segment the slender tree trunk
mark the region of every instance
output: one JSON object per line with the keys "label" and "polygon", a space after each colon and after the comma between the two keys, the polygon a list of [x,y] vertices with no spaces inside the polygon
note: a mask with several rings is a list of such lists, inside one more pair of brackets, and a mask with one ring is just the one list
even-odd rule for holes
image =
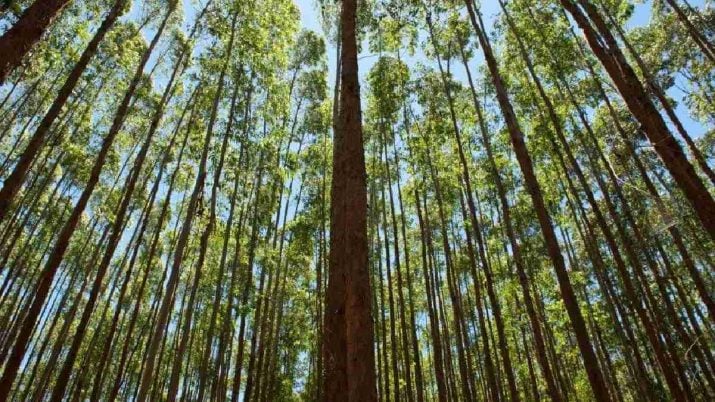
{"label": "slender tree trunk", "polygon": [[[370,181],[369,207],[368,210],[372,213],[370,217],[371,221],[370,226],[372,251],[370,257],[372,264],[374,273],[373,275],[375,286],[379,291],[378,296],[373,291],[373,305],[375,309],[379,310],[379,315],[376,314],[376,325],[375,329],[378,340],[377,345],[378,366],[379,374],[378,380],[380,401],[390,402],[391,398],[389,390],[390,388],[390,372],[388,365],[387,330],[387,322],[385,308],[386,304],[385,299],[385,287],[383,283],[384,274],[383,276],[382,240],[379,229],[380,215],[380,208],[378,207],[377,180],[374,179]],[[372,158],[376,160],[376,151],[373,150]]]}
{"label": "slender tree trunk", "polygon": [[[214,99],[201,157],[199,164],[199,169],[187,210],[186,216],[182,226],[174,256],[166,294],[162,300],[160,310],[147,354],[147,366],[143,373],[137,400],[141,402],[145,402],[155,374],[154,369],[156,351],[162,338],[164,338],[164,327],[167,322],[171,307],[171,300],[178,284],[180,270],[184,256],[184,251],[187,245],[198,205],[200,195],[203,191],[207,173],[206,167],[218,106],[223,90],[225,76],[232,53],[237,19],[237,12],[233,18],[230,38],[224,63],[219,77],[217,91]],[[174,398],[175,394],[170,389],[169,398]]]}
{"label": "slender tree trunk", "polygon": [[[679,230],[672,224],[668,229],[677,247],[702,299],[710,313],[711,317],[715,317],[715,306],[705,284],[704,278],[696,268],[684,243]],[[620,121],[619,117],[607,95],[602,85],[598,76],[590,63],[586,60],[583,48],[579,42],[577,42],[580,54],[584,57],[581,58],[589,73],[598,93],[605,103],[616,129],[622,138],[626,139],[628,137]],[[665,210],[666,208],[653,184],[649,178],[645,169],[629,140],[623,140],[649,192],[661,210]],[[569,86],[566,82],[562,72],[558,67],[555,56],[552,52],[552,64],[558,78],[570,101],[579,113],[579,117],[583,123],[587,123],[584,113],[581,111]],[[530,8],[528,9],[533,21],[537,21]],[[603,161],[608,169],[608,162],[604,159]],[[558,84],[557,89],[562,92]]]}
{"label": "slender tree trunk", "polygon": [[[129,205],[156,129],[155,128],[149,132],[135,161],[124,188],[123,197],[112,226],[111,233],[107,247],[98,267],[98,272],[90,292],[90,296],[79,323],[72,343],[51,398],[51,402],[58,402],[62,400],[73,368],[74,362],[88,325],[90,317],[102,287],[103,280],[122,234],[122,229],[124,225]],[[123,101],[118,110],[112,127],[102,147],[107,149],[123,124],[128,111],[128,105],[143,75],[144,68],[161,36],[174,7],[172,6],[164,18],[151,43],[145,52]],[[97,177],[104,162],[106,151],[104,156],[100,154],[93,170],[97,170]],[[85,193],[90,189],[89,185],[84,189]]]}
{"label": "slender tree trunk", "polygon": [[[467,203],[469,207],[469,216],[472,230],[478,230],[478,226],[477,221],[474,202],[472,197],[471,180],[468,165],[463,147],[460,131],[457,121],[453,100],[448,81],[448,77],[443,68],[439,54],[437,53],[437,60],[445,94],[446,95],[459,156],[463,179],[467,196]],[[516,385],[511,366],[511,360],[505,348],[502,348],[506,374],[509,386],[510,395],[513,402],[519,401],[519,396]],[[487,366],[487,377],[490,378],[490,386],[492,395],[497,399],[501,392],[494,378],[494,371],[490,357],[486,362]],[[433,25],[429,12],[426,17],[433,46],[437,52],[437,44],[435,39]],[[501,327],[500,338],[504,335],[501,325],[501,313],[497,302],[495,304],[495,315],[498,322],[497,325]],[[487,270],[486,263],[483,268]],[[489,352],[484,352],[487,356]]]}
{"label": "slender tree trunk", "polygon": [[[254,262],[258,239],[258,234],[260,227],[259,208],[263,186],[263,177],[265,168],[263,160],[264,156],[263,150],[259,158],[258,167],[259,172],[254,186],[256,193],[251,223],[251,231],[249,243],[248,258],[246,270],[246,275],[244,279],[244,286],[241,293],[241,306],[247,306],[250,296],[251,290],[254,284],[253,279]],[[238,342],[236,360],[236,365],[232,387],[232,402],[237,402],[238,400],[241,382],[241,377],[244,357],[245,343],[246,317],[248,313],[242,312],[239,325]]]}
{"label": "slender tree trunk", "polygon": [[397,221],[392,183],[392,175],[390,169],[390,163],[385,136],[383,131],[382,136],[383,147],[385,159],[385,168],[387,180],[387,185],[389,197],[390,211],[393,235],[393,249],[395,257],[395,267],[397,283],[400,327],[402,339],[402,348],[404,363],[405,380],[406,384],[408,401],[413,401],[414,397],[412,391],[413,387],[412,382],[412,371],[410,366],[409,337],[407,331],[407,327],[405,298],[403,288],[404,284],[402,276],[402,270],[400,258],[400,252]]}
{"label": "slender tree trunk", "polygon": [[[219,155],[218,165],[215,169],[214,174],[214,179],[211,191],[209,219],[200,239],[199,253],[195,269],[195,278],[191,288],[191,295],[182,333],[182,338],[177,351],[177,356],[183,356],[185,352],[187,338],[191,328],[194,309],[194,301],[203,270],[207,251],[209,238],[213,231],[215,226],[216,216],[216,206],[218,194],[218,188],[223,168],[228,142],[228,138],[231,132],[238,89],[233,92],[231,104],[231,110],[229,114],[229,119]],[[168,400],[172,402],[175,400],[178,389],[178,381],[181,371],[180,366],[175,364],[172,370],[170,380],[168,392]],[[221,94],[221,83],[216,98],[220,98]],[[230,60],[232,48],[229,48],[229,52],[226,57]],[[223,76],[220,76],[220,82],[223,83]],[[178,358],[175,363],[181,361]],[[237,87],[239,83],[234,83]]]}
{"label": "slender tree trunk", "polygon": [[[404,207],[402,193],[402,187],[400,181],[400,165],[396,142],[393,141],[393,147],[396,170],[396,183],[398,195],[398,203],[400,215],[400,226],[405,254],[405,261],[406,279],[408,292],[409,314],[409,329],[411,337],[412,356],[415,366],[415,379],[417,402],[424,402],[424,383],[418,333],[417,332],[417,322],[415,316],[415,308],[414,303],[415,297],[413,293],[413,283],[410,259],[409,241],[407,236],[406,211]],[[406,364],[410,364],[408,359]]]}
{"label": "slender tree trunk", "polygon": [[648,88],[652,92],[684,141],[703,173],[705,173],[711,184],[715,185],[715,173],[708,164],[706,158],[686,130],[681,121],[676,114],[670,100],[668,100],[663,89],[650,72],[639,53],[635,50],[631,43],[608,9],[604,7],[605,14],[609,20],[635,61],[645,79]]}
{"label": "slender tree trunk", "polygon": [[700,48],[705,56],[707,57],[712,64],[715,64],[715,48],[709,41],[702,31],[695,27],[683,10],[678,4],[676,0],[665,0],[667,4],[671,7],[679,19],[687,29],[688,33]]}
{"label": "slender tree trunk", "polygon": [[608,391],[586,328],[585,322],[567,272],[563,257],[554,230],[553,225],[544,201],[538,181],[533,170],[533,164],[525,143],[523,134],[517,121],[490,45],[483,31],[481,21],[477,23],[477,16],[470,0],[466,0],[469,16],[485,55],[502,113],[507,124],[511,141],[525,180],[525,186],[531,197],[546,244],[547,249],[555,270],[564,303],[577,339],[578,344],[593,392],[597,400],[605,402],[611,400]]}
{"label": "slender tree trunk", "polygon": [[[219,299],[221,295],[228,249],[228,244],[235,206],[236,194],[240,180],[237,171],[234,180],[234,188],[230,204],[229,214],[225,231],[223,235],[224,239],[219,267],[219,274],[211,310],[211,315],[209,323],[209,327],[206,337],[206,343],[200,365],[197,401],[202,401],[205,390],[205,385],[206,377],[205,373],[210,354],[212,347],[216,322],[216,318],[219,308]],[[220,166],[222,167],[225,154],[233,123],[236,104],[238,96],[239,82],[234,82],[235,88],[232,97],[227,126],[222,145]],[[216,189],[220,179],[221,169],[216,169],[214,180],[214,189]],[[214,208],[216,201],[212,195],[212,210]],[[248,98],[250,104],[250,92]]]}
{"label": "slender tree trunk", "polygon": [[[174,191],[174,184],[182,162],[184,153],[188,140],[190,130],[193,120],[195,108],[194,102],[185,132],[183,141],[178,154],[176,166],[167,185],[167,193],[163,202],[162,208],[157,219],[156,227],[148,247],[145,270],[142,275],[142,278],[137,291],[136,298],[130,320],[126,330],[126,339],[120,357],[114,382],[107,398],[108,402],[112,402],[116,399],[120,387],[125,365],[127,361],[131,337],[134,331],[134,328],[139,317],[139,311],[147,282],[149,278],[149,273],[152,267],[152,262],[156,254],[159,239],[169,208],[170,201]],[[180,210],[177,216],[181,215]],[[180,205],[184,205],[182,200]]]}
{"label": "slender tree trunk", "polygon": [[[471,80],[471,74],[465,61],[473,100],[477,114],[482,139],[487,155],[493,179],[497,190],[502,212],[502,218],[512,251],[514,263],[517,269],[517,276],[519,280],[525,305],[530,322],[537,354],[537,358],[547,385],[547,390],[551,399],[557,401],[561,399],[555,380],[552,369],[547,357],[545,344],[540,322],[536,314],[520,245],[517,239],[511,215],[511,211],[506,195],[506,190],[496,163],[483,114],[482,108]],[[497,297],[494,289],[491,271],[485,257],[482,258],[487,278],[487,288],[490,301],[495,312],[498,338],[503,357],[503,362],[506,368],[509,362],[507,340],[504,334],[504,329]],[[484,254],[484,248],[480,246],[480,254]],[[478,239],[482,235],[477,231]]]}
{"label": "slender tree trunk", "polygon": [[[461,383],[462,398],[469,400],[473,399],[472,390],[470,384],[470,377],[467,366],[464,348],[460,332],[464,321],[464,316],[459,295],[455,286],[453,278],[454,273],[453,252],[449,242],[449,238],[447,230],[448,224],[444,204],[441,186],[437,176],[437,172],[431,160],[431,151],[427,151],[426,159],[430,176],[434,185],[439,220],[444,253],[444,260],[446,271],[446,277],[453,315],[457,354]],[[427,150],[432,150],[432,145],[425,136],[423,136],[424,144]],[[445,323],[444,329],[449,328]],[[450,380],[457,380],[453,376]],[[450,339],[448,334],[445,339]]]}
{"label": "slender tree trunk", "polygon": [[[61,231],[52,253],[45,266],[35,292],[35,298],[23,322],[22,327],[0,383],[0,401],[4,402],[8,396],[26,349],[29,339],[47,295],[51,284],[81,215],[97,182],[106,157],[123,120],[126,115],[128,103],[128,99],[126,100],[124,110],[118,110],[116,118],[112,128],[105,139],[91,172],[89,180],[70,217]],[[118,0],[105,23],[113,24],[119,14],[119,6],[123,5],[125,0]],[[0,189],[0,201],[10,201],[4,198]],[[128,98],[132,98],[133,90],[127,92]],[[9,185],[7,180],[5,186]]]}
{"label": "slender tree trunk", "polygon": [[[429,272],[428,251],[428,243],[431,242],[429,232],[431,230],[425,223],[421,206],[421,201],[418,190],[415,188],[415,203],[421,236],[423,274],[427,291],[428,307],[428,312],[432,337],[433,353],[433,360],[438,392],[438,400],[441,402],[447,402],[447,389],[445,383],[445,378],[442,360],[442,351],[441,336],[439,335],[438,322],[435,311],[434,300]],[[427,209],[425,208],[425,214]]]}

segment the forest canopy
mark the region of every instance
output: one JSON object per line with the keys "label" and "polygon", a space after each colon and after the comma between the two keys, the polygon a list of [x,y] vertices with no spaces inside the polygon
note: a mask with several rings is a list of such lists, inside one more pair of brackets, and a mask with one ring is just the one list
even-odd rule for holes
{"label": "forest canopy", "polygon": [[705,0],[0,0],[0,401],[85,401],[418,401],[715,401],[715,7]]}

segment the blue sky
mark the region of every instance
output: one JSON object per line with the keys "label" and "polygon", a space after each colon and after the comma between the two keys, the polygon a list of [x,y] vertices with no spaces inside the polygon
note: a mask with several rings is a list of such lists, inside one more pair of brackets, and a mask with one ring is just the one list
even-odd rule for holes
{"label": "blue sky", "polygon": [[[303,28],[322,33],[316,0],[294,0],[301,13],[301,22]],[[698,122],[692,120],[687,109],[680,101],[677,110],[686,128],[694,138],[700,137],[706,132],[707,128]],[[653,1],[647,1],[636,6],[634,14],[628,23],[629,28],[640,26],[647,24],[650,18],[650,8]],[[488,26],[499,11],[497,1],[487,0],[482,2],[481,8]],[[377,59],[361,53],[359,61],[359,67],[361,78],[367,73]],[[328,52],[329,83],[334,82],[335,50],[329,47]],[[436,66],[433,62],[418,54],[410,61]],[[466,82],[465,75],[457,65],[453,72],[456,78]],[[683,94],[678,89],[672,89],[668,94],[676,100],[681,100]],[[691,0],[689,4],[700,8],[705,7],[705,0]],[[477,59],[472,61],[470,65],[474,71],[477,64],[481,63],[482,58],[479,54]]]}

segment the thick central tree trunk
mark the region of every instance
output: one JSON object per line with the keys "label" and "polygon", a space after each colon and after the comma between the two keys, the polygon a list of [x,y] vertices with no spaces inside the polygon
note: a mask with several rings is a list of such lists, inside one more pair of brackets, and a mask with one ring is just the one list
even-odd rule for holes
{"label": "thick central tree trunk", "polygon": [[374,360],[373,325],[371,314],[371,294],[368,265],[366,176],[360,106],[357,54],[356,23],[357,0],[344,0],[341,17],[341,82],[339,126],[335,136],[333,181],[331,191],[331,229],[328,286],[326,294],[325,329],[323,351],[326,372],[323,378],[323,401],[373,401],[377,400]]}

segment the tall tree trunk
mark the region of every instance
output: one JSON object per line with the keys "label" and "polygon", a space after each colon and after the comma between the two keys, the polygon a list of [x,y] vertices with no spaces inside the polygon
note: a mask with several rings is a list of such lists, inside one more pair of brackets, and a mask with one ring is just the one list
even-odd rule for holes
{"label": "tall tree trunk", "polygon": [[331,229],[329,279],[326,295],[326,325],[323,348],[326,371],[323,384],[325,401],[375,401],[377,397],[374,366],[373,326],[370,303],[371,297],[368,266],[367,223],[367,201],[366,178],[361,118],[358,75],[356,26],[357,20],[357,0],[346,0],[342,2],[341,25],[342,50],[341,57],[341,84],[339,133],[335,139],[333,181],[331,191]]}
{"label": "tall tree trunk", "polygon": [[[387,306],[389,309],[389,314],[388,321],[384,323],[385,327],[389,324],[389,334],[390,368],[392,372],[393,383],[392,388],[394,400],[400,401],[399,379],[400,375],[398,367],[398,352],[400,349],[397,339],[396,332],[396,309],[394,300],[393,285],[391,262],[391,256],[389,244],[389,235],[387,231],[386,199],[384,191],[384,183],[380,184],[380,211],[382,215],[382,224],[385,256],[384,261],[385,265],[387,296]],[[387,349],[387,343],[383,346]],[[382,280],[382,274],[379,279]]]}
{"label": "tall tree trunk", "polygon": [[[202,401],[205,390],[205,385],[206,377],[205,373],[213,342],[217,314],[219,309],[220,299],[223,287],[223,281],[228,251],[228,242],[233,221],[236,197],[239,181],[239,172],[235,172],[236,176],[234,179],[234,189],[231,198],[229,213],[225,231],[223,235],[224,239],[219,267],[219,274],[211,310],[211,316],[209,322],[209,327],[206,337],[206,342],[200,365],[197,401]],[[235,108],[240,86],[238,82],[234,82],[235,87],[232,97],[227,126],[223,141],[219,166],[222,167],[224,158],[234,119]],[[214,179],[214,188],[216,190],[220,179],[221,169],[216,168]],[[212,195],[212,210],[215,209],[216,198]],[[247,97],[250,105],[250,91]],[[246,111],[250,110],[247,104]]]}
{"label": "tall tree trunk", "polygon": [[700,48],[705,56],[709,59],[710,62],[715,65],[715,48],[709,41],[703,32],[696,27],[693,24],[680,6],[678,5],[677,0],[664,0],[673,10],[679,19],[687,29],[688,33]]}
{"label": "tall tree trunk", "polygon": [[[128,176],[124,188],[122,200],[116,214],[116,218],[112,225],[111,233],[107,247],[99,264],[98,271],[91,289],[89,298],[75,333],[71,347],[66,357],[51,398],[51,402],[58,402],[63,399],[65,390],[74,365],[75,359],[87,328],[90,317],[102,287],[103,280],[122,234],[128,209],[148,152],[158,125],[158,120],[147,136]],[[123,124],[128,110],[128,105],[143,75],[143,70],[160,38],[168,20],[174,9],[176,2],[174,2],[167,13],[145,53],[136,71],[135,76],[123,101],[118,110],[118,114],[107,138],[114,138]],[[90,188],[86,186],[85,192]]]}
{"label": "tall tree trunk", "polygon": [[628,39],[620,26],[610,12],[608,8],[604,7],[605,14],[613,26],[639,68],[646,82],[648,89],[652,92],[684,141],[701,170],[704,172],[709,179],[711,184],[715,185],[715,173],[708,164],[706,157],[698,147],[683,125],[681,121],[676,114],[671,101],[667,99],[665,92],[651,73],[640,55],[636,50]]}
{"label": "tall tree trunk", "polygon": [[[249,301],[250,293],[253,286],[253,278],[254,262],[258,239],[258,233],[260,229],[259,208],[261,196],[263,188],[263,177],[265,168],[263,159],[265,151],[261,151],[258,164],[258,168],[259,172],[254,187],[256,191],[251,222],[251,231],[249,243],[248,258],[246,270],[246,275],[244,278],[244,286],[241,293],[241,306],[247,306]],[[247,313],[242,311],[240,319],[236,360],[236,365],[232,387],[232,402],[238,402],[244,356],[245,342],[246,319]]]}
{"label": "tall tree trunk", "polygon": [[[223,65],[219,76],[217,90],[213,102],[201,156],[198,173],[178,240],[167,286],[167,291],[161,303],[159,314],[151,338],[150,347],[147,353],[147,366],[142,375],[137,401],[145,402],[152,382],[155,375],[154,370],[156,351],[164,335],[164,328],[168,320],[173,298],[178,283],[180,271],[184,256],[184,252],[187,245],[198,205],[200,196],[203,192],[204,185],[206,180],[207,170],[206,166],[214,127],[216,121],[218,106],[222,95],[226,71],[231,60],[235,35],[235,29],[239,14],[235,12],[232,19],[231,32]],[[175,398],[175,393],[170,393],[168,398]]]}
{"label": "tall tree trunk", "polygon": [[[463,147],[460,130],[457,121],[456,113],[454,109],[454,102],[448,81],[448,77],[443,68],[441,58],[439,55],[431,16],[428,11],[427,17],[427,21],[429,32],[433,47],[435,51],[441,78],[448,105],[459,156],[460,164],[467,197],[467,204],[469,208],[469,217],[472,230],[478,230],[475,206],[472,194],[471,181],[468,165]],[[519,401],[519,396],[512,370],[510,357],[505,349],[506,348],[502,348],[503,358],[511,399],[514,402]],[[494,370],[492,365],[490,357],[486,362],[487,366],[487,377],[491,378],[490,385],[492,395],[497,399],[500,392],[493,374]],[[495,314],[498,326],[501,327],[501,312],[497,302],[495,305]],[[503,336],[503,326],[499,334],[501,340]],[[483,269],[488,270],[486,263]],[[488,356],[488,352],[484,353]]]}
{"label": "tall tree trunk", "polygon": [[404,363],[405,380],[406,384],[408,401],[412,402],[414,399],[412,391],[413,387],[412,382],[409,347],[410,343],[407,331],[406,309],[401,265],[400,256],[400,250],[398,234],[397,218],[396,216],[389,157],[387,147],[387,143],[384,131],[382,133],[382,146],[384,151],[385,163],[384,162],[387,181],[387,185],[389,196],[390,214],[392,227],[393,243],[393,249],[395,257],[395,267],[397,286],[400,327],[402,339],[402,348]]}
{"label": "tall tree trunk", "polygon": [[[396,169],[396,183],[398,195],[398,200],[400,216],[400,226],[405,254],[405,261],[406,279],[408,291],[409,315],[409,330],[411,334],[412,359],[414,360],[415,368],[415,379],[417,402],[424,402],[424,381],[422,371],[422,366],[415,314],[412,273],[411,269],[409,244],[407,235],[406,212],[403,204],[399,157],[397,149],[397,142],[393,140],[393,152]],[[408,358],[407,364],[410,363]],[[407,126],[407,121],[404,126]]]}
{"label": "tall tree trunk", "polygon": [[[103,142],[94,164],[88,181],[68,220],[62,228],[54,248],[44,268],[37,286],[33,302],[24,320],[17,340],[0,382],[0,401],[4,402],[7,398],[18,369],[23,357],[32,332],[48,294],[49,288],[54,278],[56,272],[63,258],[71,237],[79,221],[81,215],[99,179],[99,175],[112,144],[126,116],[129,102],[140,78],[135,77],[132,88],[126,92],[123,104],[117,112],[112,127]],[[118,0],[106,21],[111,21],[110,26],[115,21],[119,14],[120,6],[127,0]]]}
{"label": "tall tree trunk", "polygon": [[[508,203],[506,189],[496,162],[483,113],[482,107],[479,101],[471,78],[471,74],[463,53],[462,56],[466,69],[472,96],[479,124],[482,141],[487,155],[491,172],[497,191],[501,208],[502,221],[512,250],[514,264],[516,268],[527,315],[530,321],[538,362],[547,385],[547,391],[553,401],[559,401],[561,397],[557,388],[551,365],[548,360],[545,343],[540,321],[537,316],[526,270],[526,266],[521,251],[521,245],[518,240],[512,219],[511,208]],[[495,317],[500,348],[502,352],[505,369],[510,365],[510,361],[507,344],[499,302],[494,290],[492,274],[483,249],[481,238],[481,233],[477,231],[477,238],[480,245],[479,250],[486,274],[488,293],[492,307],[495,311]]]}
{"label": "tall tree trunk", "polygon": [[[117,397],[129,351],[130,341],[132,335],[139,316],[139,311],[148,279],[152,266],[152,262],[156,254],[159,240],[169,209],[170,201],[174,191],[174,186],[183,158],[194,116],[195,108],[194,102],[177,159],[176,165],[167,185],[167,193],[162,204],[162,207],[148,248],[146,260],[147,262],[136,294],[136,298],[129,323],[125,332],[127,334],[119,360],[114,382],[107,397],[108,402],[113,402]],[[184,205],[183,200],[180,205]]]}
{"label": "tall tree trunk", "polygon": [[[432,230],[427,225],[424,218],[421,206],[422,202],[420,198],[418,189],[414,189],[415,204],[417,211],[417,215],[421,237],[422,264],[428,304],[428,313],[432,337],[434,369],[438,392],[438,400],[441,402],[447,402],[447,389],[445,383],[445,377],[442,359],[442,349],[441,336],[439,335],[438,322],[436,315],[434,303],[433,289],[431,283],[429,271],[428,250],[431,237],[429,233]],[[426,200],[425,201],[425,213],[427,213]]]}

